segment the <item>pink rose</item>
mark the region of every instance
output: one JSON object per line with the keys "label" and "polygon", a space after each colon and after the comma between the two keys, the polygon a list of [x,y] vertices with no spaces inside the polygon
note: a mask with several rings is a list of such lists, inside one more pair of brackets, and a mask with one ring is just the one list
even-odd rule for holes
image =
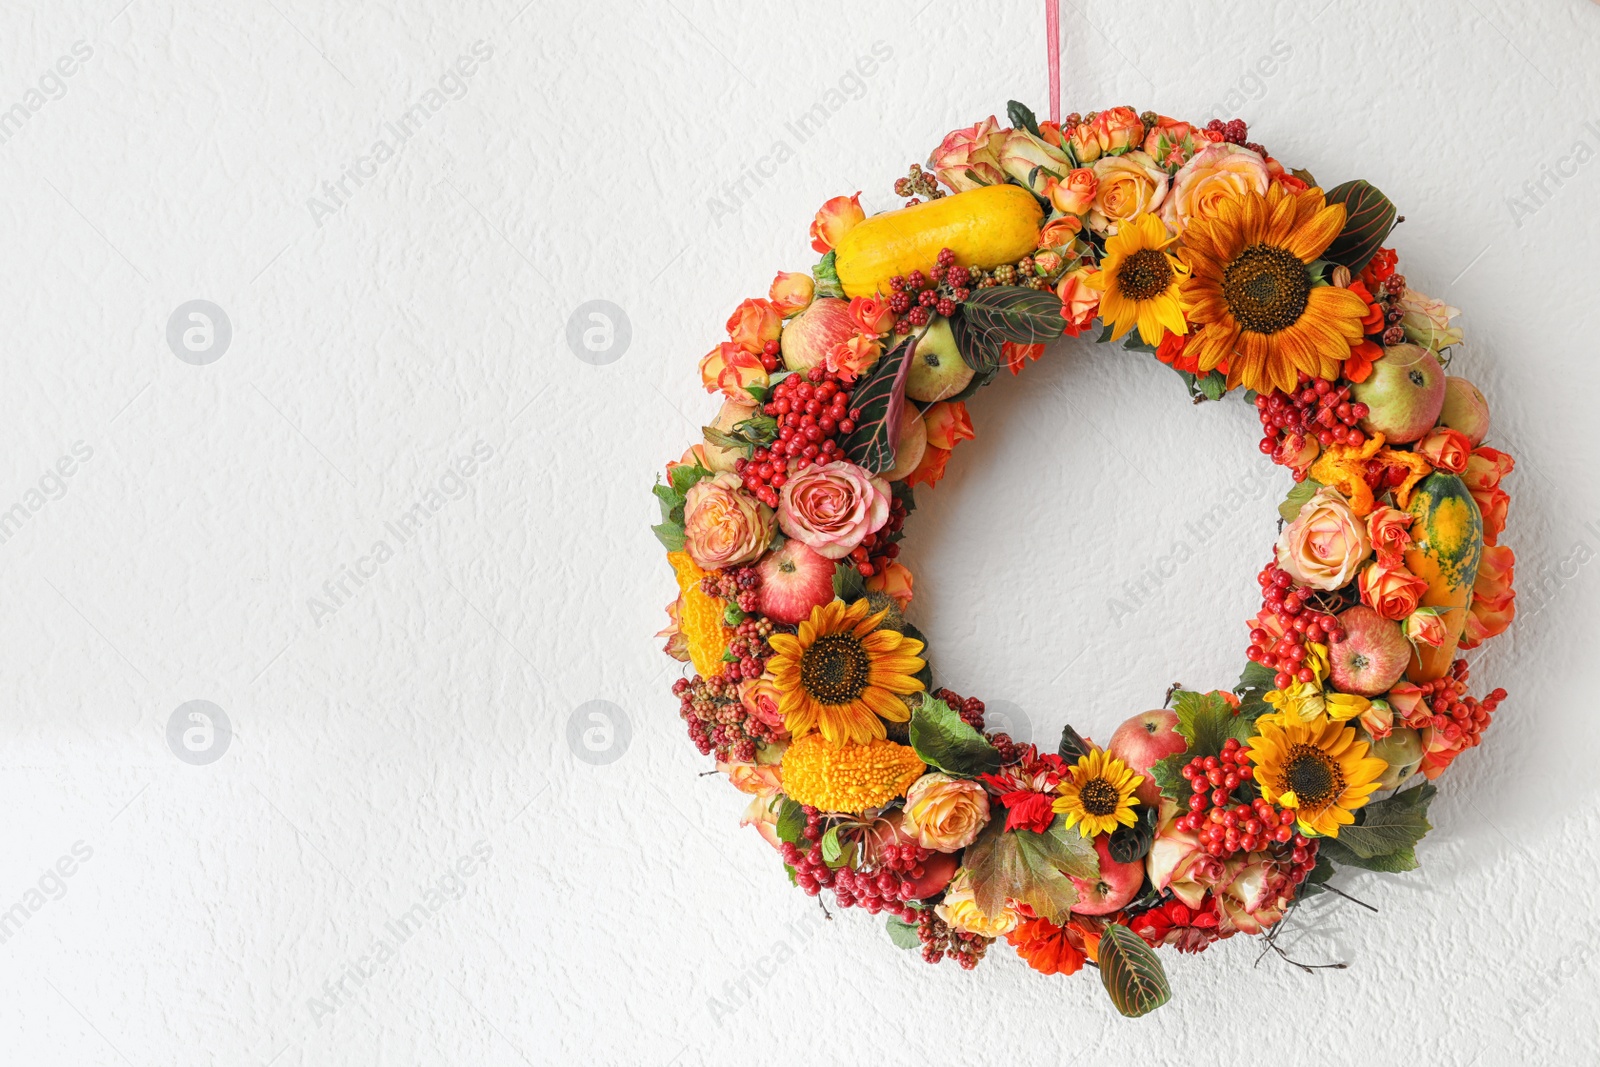
{"label": "pink rose", "polygon": [[1168,194],[1169,176],[1143,151],[1133,151],[1124,155],[1104,157],[1098,160],[1093,167],[1098,183],[1094,201],[1087,216],[1088,225],[1094,232],[1108,235],[1116,233],[1120,225],[1159,208]]}
{"label": "pink rose", "polygon": [[1362,571],[1358,585],[1361,600],[1384,618],[1399,622],[1407,618],[1418,609],[1421,596],[1428,590],[1428,582],[1410,571],[1399,561],[1377,561]]}
{"label": "pink rose", "polygon": [[1235,932],[1259,934],[1279,921],[1294,894],[1294,887],[1287,864],[1274,859],[1269,852],[1259,851],[1227,860],[1216,893],[1221,928],[1225,934]]}
{"label": "pink rose", "polygon": [[1335,488],[1323,486],[1303,505],[1296,519],[1283,530],[1276,547],[1278,563],[1300,585],[1323,590],[1337,590],[1350,581],[1371,552],[1371,543],[1361,520],[1354,514],[1345,498]]}
{"label": "pink rose", "polygon": [[915,838],[921,847],[944,853],[957,852],[973,841],[990,820],[989,796],[983,786],[975,781],[955,779],[942,773],[927,773],[920,778],[907,790],[902,821],[902,830]]}
{"label": "pink rose", "polygon": [[684,508],[685,550],[696,564],[706,570],[716,570],[753,562],[764,552],[774,533],[774,516],[772,510],[743,491],[741,479],[734,473],[724,472],[698,482],[687,491]]}
{"label": "pink rose", "polygon": [[845,233],[865,219],[865,214],[859,203],[860,191],[852,196],[837,196],[827,201],[817,213],[810,228],[811,244],[815,251],[825,253],[834,248]]}
{"label": "pink rose", "polygon": [[795,272],[778,272],[769,290],[769,299],[782,316],[789,317],[808,307],[814,296],[815,284],[810,274]]}
{"label": "pink rose", "polygon": [[1231,143],[1208,145],[1181,167],[1173,177],[1170,191],[1162,206],[1162,219],[1173,232],[1181,234],[1191,221],[1198,218],[1215,218],[1220,204],[1249,192],[1265,194],[1270,181],[1265,160],[1254,151]]}
{"label": "pink rose", "polygon": [[820,465],[814,464],[790,476],[781,490],[778,519],[785,534],[800,541],[824,557],[837,560],[849,555],[867,535],[875,532],[887,522],[890,508],[889,484],[844,459]]}
{"label": "pink rose", "polygon": [[1088,212],[1094,201],[1100,183],[1093,170],[1088,168],[1078,168],[1071,171],[1064,180],[1049,179],[1043,194],[1057,210],[1068,216],[1083,216]]}
{"label": "pink rose", "polygon": [[1047,143],[1024,129],[1013,129],[1007,133],[997,155],[1002,171],[1013,180],[1028,188],[1037,195],[1045,195],[1046,184],[1057,179],[1072,169],[1071,159],[1064,151]]}
{"label": "pink rose", "polygon": [[1472,446],[1466,435],[1457,430],[1445,427],[1436,427],[1421,439],[1413,449],[1437,469],[1459,475],[1465,471],[1472,454]]}
{"label": "pink rose", "polygon": [[1413,543],[1408,530],[1414,518],[1411,514],[1385,505],[1379,505],[1367,516],[1366,527],[1369,538],[1380,560],[1398,561],[1402,552]]}
{"label": "pink rose", "polygon": [[1005,181],[998,154],[1008,132],[999,130],[996,119],[992,116],[978,124],[949,133],[929,158],[929,164],[938,179],[957,192]]}

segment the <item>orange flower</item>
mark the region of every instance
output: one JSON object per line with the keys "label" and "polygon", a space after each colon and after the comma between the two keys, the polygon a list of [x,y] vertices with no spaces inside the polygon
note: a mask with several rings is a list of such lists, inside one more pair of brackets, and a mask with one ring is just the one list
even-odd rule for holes
{"label": "orange flower", "polygon": [[854,381],[874,365],[881,353],[881,345],[876,335],[869,333],[859,333],[834,345],[824,357],[825,367],[848,383]]}
{"label": "orange flower", "polygon": [[900,563],[891,561],[885,568],[866,580],[866,588],[870,591],[881,592],[890,597],[903,612],[913,597],[913,576],[909,569]]}
{"label": "orange flower", "polygon": [[1058,211],[1070,216],[1084,216],[1093,204],[1099,184],[1098,178],[1092,169],[1080,167],[1070,172],[1064,181],[1051,177],[1046,182],[1044,195]]}
{"label": "orange flower", "polygon": [[1092,325],[1099,310],[1101,292],[1087,284],[1098,272],[1093,268],[1079,268],[1065,275],[1057,285],[1056,293],[1063,303],[1062,316],[1066,319],[1065,336],[1076,337]]}
{"label": "orange flower", "polygon": [[1368,536],[1380,560],[1397,563],[1405,549],[1413,543],[1409,529],[1415,518],[1409,513],[1384,505],[1379,505],[1367,516],[1366,525]]}
{"label": "orange flower", "polygon": [[714,392],[720,389],[727,398],[750,403],[750,395],[744,390],[747,385],[767,385],[768,376],[759,356],[732,342],[723,342],[702,358],[699,367],[703,384],[707,392]]}
{"label": "orange flower", "polygon": [[1471,443],[1464,433],[1448,427],[1436,427],[1415,444],[1415,451],[1426,459],[1437,469],[1456,474],[1465,472],[1472,449]]}
{"label": "orange flower", "polygon": [[[1200,370],[1197,359],[1191,355],[1186,355],[1187,344],[1192,334],[1179,335],[1167,330],[1156,350],[1157,359],[1178,370],[1203,377],[1207,372]],[[1227,361],[1223,361],[1217,368],[1226,376],[1227,370]]]}
{"label": "orange flower", "polygon": [[782,316],[772,302],[764,299],[753,298],[744,300],[726,322],[726,328],[731,340],[745,350],[752,353],[761,353],[767,341],[777,341],[781,335],[782,325]]}
{"label": "orange flower", "polygon": [[1041,918],[1024,920],[1005,937],[1032,969],[1047,975],[1059,974],[1070,975],[1081,969],[1086,959],[1083,933],[1071,921],[1064,928]]}
{"label": "orange flower", "polygon": [[865,214],[859,203],[860,191],[853,196],[839,196],[829,199],[816,214],[810,229],[811,245],[816,252],[825,253],[834,248],[847,231],[865,219]]}
{"label": "orange flower", "polygon": [[952,450],[928,444],[916,468],[904,480],[909,487],[919,484],[932,486],[942,479]]}
{"label": "orange flower", "polygon": [[954,448],[959,441],[975,439],[975,435],[965,403],[960,401],[941,401],[930,406],[923,414],[928,443],[933,446],[949,450]]}
{"label": "orange flower", "polygon": [[1365,382],[1371,373],[1373,363],[1383,355],[1383,348],[1376,343],[1364,339],[1351,347],[1350,355],[1343,367],[1343,375],[1353,383]]}
{"label": "orange flower", "polygon": [[1361,600],[1383,617],[1395,621],[1403,620],[1415,611],[1428,587],[1428,581],[1410,572],[1401,562],[1380,561],[1371,564],[1362,571],[1358,581],[1358,586]]}
{"label": "orange flower", "polygon": [[1044,347],[1043,343],[1021,344],[1009,341],[1003,341],[1001,348],[1002,358],[1013,375],[1019,374],[1021,370],[1028,360],[1038,360],[1043,353]]}
{"label": "orange flower", "polygon": [[769,298],[781,315],[786,317],[795,314],[810,305],[814,295],[815,285],[811,276],[804,273],[779,271],[769,290]]}
{"label": "orange flower", "polygon": [[1041,249],[1065,248],[1073,244],[1083,229],[1083,220],[1076,216],[1065,216],[1053,220],[1042,228],[1036,246]]}
{"label": "orange flower", "polygon": [[1461,476],[1479,507],[1483,520],[1485,545],[1497,546],[1499,534],[1504,530],[1510,495],[1498,487],[1501,479],[1515,469],[1514,457],[1485,445],[1474,450]]}
{"label": "orange flower", "polygon": [[885,335],[893,328],[895,316],[889,305],[888,299],[876,295],[869,297],[857,297],[850,300],[849,310],[856,325],[864,334]]}
{"label": "orange flower", "polygon": [[1487,546],[1483,549],[1465,631],[1460,643],[1463,649],[1474,648],[1483,641],[1504,632],[1515,616],[1515,591],[1513,587],[1515,558],[1512,549],[1507,546]]}

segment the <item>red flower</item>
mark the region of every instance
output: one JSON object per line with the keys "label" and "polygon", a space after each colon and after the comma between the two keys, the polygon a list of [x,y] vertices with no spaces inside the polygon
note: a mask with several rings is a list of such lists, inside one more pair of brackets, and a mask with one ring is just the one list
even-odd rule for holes
{"label": "red flower", "polygon": [[1208,892],[1197,909],[1191,909],[1175,897],[1132,919],[1129,924],[1130,928],[1152,946],[1164,944],[1175,946],[1180,952],[1198,953],[1221,938],[1215,898]]}
{"label": "red flower", "polygon": [[1343,376],[1354,384],[1364,382],[1370,376],[1374,362],[1383,355],[1383,349],[1381,345],[1365,339],[1351,348],[1350,353],[1343,366]]}
{"label": "red flower", "polygon": [[1026,829],[1042,833],[1054,822],[1053,791],[1066,771],[1064,761],[1055,754],[1039,754],[1034,746],[1030,745],[1023,749],[1022,759],[1017,764],[1002,768],[998,773],[981,775],[980,779],[998,799],[1007,812],[1006,830]]}
{"label": "red flower", "polygon": [[1379,250],[1362,270],[1360,280],[1371,289],[1387,279],[1393,274],[1397,263],[1397,252],[1393,249],[1384,248]]}
{"label": "red flower", "polygon": [[1001,354],[1003,359],[1013,375],[1017,375],[1028,360],[1037,360],[1042,356],[1045,347],[1043,343],[1019,344],[1006,340],[1002,345]]}
{"label": "red flower", "polygon": [[1006,935],[1008,941],[1032,969],[1047,975],[1058,974],[1071,975],[1080,970],[1086,959],[1082,933],[1070,922],[1064,928],[1041,918],[1024,920],[1013,930]]}

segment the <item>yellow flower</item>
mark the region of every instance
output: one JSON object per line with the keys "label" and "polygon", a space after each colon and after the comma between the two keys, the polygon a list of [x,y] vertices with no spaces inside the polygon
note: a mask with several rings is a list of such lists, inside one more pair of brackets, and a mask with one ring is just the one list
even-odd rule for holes
{"label": "yellow flower", "polygon": [[1337,722],[1344,722],[1365,714],[1373,704],[1372,700],[1360,695],[1334,692],[1326,695],[1325,700],[1328,717]]}
{"label": "yellow flower", "polygon": [[964,868],[959,871],[946,888],[943,901],[934,908],[938,917],[955,929],[967,933],[996,939],[1015,929],[1021,920],[1021,914],[1010,900],[1005,901],[998,915],[989,916],[977,905],[969,871]]}
{"label": "yellow flower", "polygon": [[1388,764],[1382,759],[1368,758],[1369,744],[1356,738],[1356,729],[1321,716],[1307,723],[1273,716],[1257,720],[1258,735],[1248,740],[1249,756],[1255,767],[1254,778],[1267,802],[1297,810],[1300,833],[1337,837],[1340,827],[1354,822],[1353,812],[1367,804]]}
{"label": "yellow flower", "polygon": [[785,793],[798,803],[814,806],[823,811],[857,814],[881,806],[902,795],[923,773],[925,767],[912,748],[884,740],[875,740],[867,744],[831,744],[814,732],[793,742],[785,752],[782,763],[782,777]]}
{"label": "yellow flower", "polygon": [[1098,313],[1113,329],[1112,340],[1118,340],[1136,325],[1145,344],[1160,345],[1165,329],[1182,336],[1187,330],[1178,284],[1188,271],[1166,248],[1174,239],[1154,214],[1144,214],[1124,224],[1106,242],[1106,254],[1099,271],[1085,281],[1089,287],[1103,292]]}
{"label": "yellow flower", "polygon": [[1122,760],[1109,756],[1104,750],[1096,749],[1081,758],[1057,787],[1058,797],[1053,803],[1053,811],[1065,816],[1067,827],[1077,825],[1081,836],[1086,837],[1111,832],[1119,825],[1135,825],[1135,791],[1144,778],[1133,772]]}
{"label": "yellow flower", "polygon": [[1298,722],[1310,722],[1325,712],[1325,701],[1321,690],[1314,682],[1295,682],[1286,689],[1269,691],[1262,699],[1276,710],[1265,717],[1279,723]]}
{"label": "yellow flower", "polygon": [[1307,654],[1303,665],[1312,669],[1316,679],[1316,684],[1320,687],[1323,680],[1329,675],[1331,662],[1329,650],[1326,644],[1315,642],[1307,642]]}
{"label": "yellow flower", "polygon": [[1227,387],[1242,385],[1258,392],[1295,391],[1300,373],[1333,380],[1354,346],[1363,339],[1362,321],[1368,310],[1365,301],[1349,290],[1332,285],[1314,286],[1308,268],[1339,234],[1347,218],[1344,204],[1328,204],[1318,187],[1292,194],[1276,183],[1263,194],[1252,189],[1217,202],[1215,217],[1193,218],[1184,233],[1182,257],[1191,273],[1182,285],[1185,308],[1198,330],[1185,351],[1196,358],[1202,373],[1228,362]]}
{"label": "yellow flower", "polygon": [[882,718],[901,723],[909,718],[909,710],[898,695],[922,691],[925,685],[914,676],[924,668],[923,643],[890,629],[877,629],[888,609],[869,615],[870,607],[864,598],[847,607],[840,599],[814,608],[809,619],[800,623],[797,635],[773,634],[768,640],[775,653],[766,665],[780,694],[779,707],[787,730],[797,738],[818,730],[830,744],[864,743],[887,736]]}

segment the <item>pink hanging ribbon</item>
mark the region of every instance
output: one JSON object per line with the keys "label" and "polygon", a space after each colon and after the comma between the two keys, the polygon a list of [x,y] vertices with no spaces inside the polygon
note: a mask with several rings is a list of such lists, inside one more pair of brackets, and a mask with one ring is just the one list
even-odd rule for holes
{"label": "pink hanging ribbon", "polygon": [[1059,0],[1045,0],[1047,36],[1050,121],[1056,125],[1060,124],[1060,45],[1059,22]]}

